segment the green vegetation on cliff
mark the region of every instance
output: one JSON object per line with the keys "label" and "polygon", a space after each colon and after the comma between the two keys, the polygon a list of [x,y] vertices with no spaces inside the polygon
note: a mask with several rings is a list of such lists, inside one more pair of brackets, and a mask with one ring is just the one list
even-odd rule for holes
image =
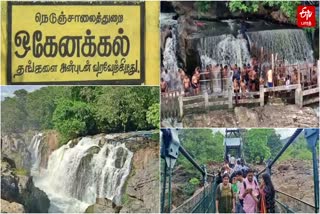
{"label": "green vegetation on cliff", "polygon": [[11,98],[7,97],[1,103],[2,108],[1,112],[2,120],[1,126],[3,133],[22,133],[31,130],[44,130],[53,129],[58,130],[62,138],[64,144],[70,139],[86,135],[93,135],[98,133],[125,132],[130,131],[154,129],[159,127],[159,91],[158,87],[115,87],[87,86],[57,87],[51,86],[42,88],[30,93],[23,89],[15,91],[15,96]]}

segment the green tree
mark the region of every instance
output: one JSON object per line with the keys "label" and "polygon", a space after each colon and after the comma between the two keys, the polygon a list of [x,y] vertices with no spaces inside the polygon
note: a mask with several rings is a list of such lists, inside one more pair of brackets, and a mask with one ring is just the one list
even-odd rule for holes
{"label": "green tree", "polygon": [[288,17],[291,22],[295,22],[296,16],[296,12],[297,6],[301,4],[301,1],[275,1],[271,0],[261,1],[245,1],[231,0],[228,4],[228,6],[231,12],[242,11],[240,12],[249,13],[256,13],[258,12],[260,7],[271,7],[275,9],[279,9]]}
{"label": "green tree", "polygon": [[159,130],[160,126],[160,108],[159,110],[160,106],[159,103],[154,103],[153,105],[149,107],[147,114],[147,122],[152,125],[152,126],[158,128]]}
{"label": "green tree", "polygon": [[16,97],[12,97],[14,98],[5,98],[5,99],[1,104],[1,129],[3,133],[20,133],[26,131],[24,130],[25,126],[25,122],[27,117],[25,113],[21,111],[21,107]]}
{"label": "green tree", "polygon": [[[224,136],[219,132],[213,133],[211,129],[184,129],[179,131],[179,138],[181,143],[184,147],[190,154],[200,165],[207,164],[213,161],[219,162],[223,162],[223,144]],[[180,164],[190,173],[195,174],[198,172],[187,159],[180,155],[178,159],[178,164]]]}
{"label": "green tree", "polygon": [[[153,128],[147,122],[147,114],[148,110],[154,103],[158,103],[159,95],[159,90],[157,90],[158,97],[154,99],[155,95],[155,91],[153,87],[110,87],[106,88],[103,88],[103,92],[97,99],[95,107],[96,111],[95,116],[100,130],[109,131],[132,131],[140,129],[148,129]],[[155,105],[153,108],[154,112],[156,110]]]}
{"label": "green tree", "polygon": [[53,115],[53,122],[54,126],[60,133],[62,137],[63,143],[64,143],[68,140],[75,138],[79,136],[83,136],[89,133],[94,129],[95,125],[93,118],[93,114],[92,110],[89,105],[83,102],[78,101],[64,100],[59,100],[59,101]]}
{"label": "green tree", "polygon": [[52,129],[53,127],[52,116],[53,118],[53,113],[56,107],[56,103],[57,103],[59,99],[71,99],[70,87],[64,87],[60,86],[60,87],[51,86],[49,87],[44,87],[37,90],[33,92],[28,95],[26,103],[26,107],[28,114],[28,125],[29,129],[43,130],[48,129]]}
{"label": "green tree", "polygon": [[[302,135],[303,136],[299,136],[287,149],[279,159],[279,161],[290,160],[312,160],[312,153],[310,149],[304,136]],[[319,153],[319,142],[317,146],[317,150]]]}
{"label": "green tree", "polygon": [[274,133],[274,129],[250,129],[245,133],[244,138],[244,156],[245,160],[249,162],[254,163],[259,162],[257,163],[262,164],[264,160],[267,160],[271,155],[270,149],[268,146],[268,138]]}
{"label": "green tree", "polygon": [[275,158],[275,156],[279,153],[283,146],[280,138],[280,135],[276,134],[275,130],[273,130],[273,131],[269,137],[268,136],[267,146],[269,147],[271,156],[270,157],[271,159]]}

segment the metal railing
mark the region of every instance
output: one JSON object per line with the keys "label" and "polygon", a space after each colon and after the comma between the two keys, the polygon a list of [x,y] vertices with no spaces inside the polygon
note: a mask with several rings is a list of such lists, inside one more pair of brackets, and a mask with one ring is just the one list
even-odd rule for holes
{"label": "metal railing", "polygon": [[309,203],[298,198],[281,191],[277,190],[275,190],[277,194],[276,195],[276,201],[279,205],[283,207],[286,212],[297,213],[311,213],[315,211],[315,206]]}
{"label": "metal railing", "polygon": [[[214,174],[207,173],[205,166],[200,166],[197,162],[179,142],[174,142],[174,140],[179,141],[177,137],[172,137],[173,133],[169,130],[165,130],[163,147],[162,158],[169,160],[169,166],[164,162],[164,172],[162,193],[161,200],[161,213],[165,212],[165,197],[166,193],[167,173],[169,178],[168,197],[168,213],[173,212],[202,212],[200,213],[212,212],[213,206],[215,205],[208,203],[214,199],[215,183],[217,182],[209,183],[207,181],[207,177],[212,177],[216,182]],[[171,211],[171,192],[172,168],[171,161],[175,162],[178,157],[177,149],[202,175],[202,180],[203,188],[199,193],[195,195],[182,206]]]}
{"label": "metal railing", "polygon": [[[290,195],[286,193],[276,190],[276,202],[288,212],[319,212],[319,186],[317,161],[318,161],[316,153],[316,145],[319,138],[319,129],[305,129],[305,136],[310,147],[312,149],[314,178],[314,190],[315,206],[298,198]],[[295,140],[299,136],[303,129],[297,129],[290,138],[280,151],[273,160],[268,162],[266,167],[257,174],[257,178],[266,171],[271,176],[271,169],[274,164],[279,158],[286,150]],[[280,198],[284,199],[280,195],[290,198],[290,201],[286,201],[287,204],[291,202],[292,208],[285,204]],[[299,208],[296,203],[292,203],[292,199],[299,203],[305,205],[304,209]]]}
{"label": "metal railing", "polygon": [[[202,173],[203,179],[203,186],[200,190],[178,207],[172,210],[172,212],[177,213],[215,213],[216,209],[215,204],[215,198],[217,186],[217,176],[212,175],[207,173],[205,167],[201,167],[183,147],[180,144],[179,151],[196,169]],[[302,212],[318,212],[319,208],[319,185],[318,170],[316,150],[316,145],[319,139],[319,129],[304,129],[304,134],[311,149],[312,147],[313,159],[314,183],[314,194],[315,204],[313,205],[307,202],[282,191],[276,189],[276,196],[275,200],[278,205],[276,212],[280,212],[280,209],[286,212],[293,213]],[[264,169],[258,173],[257,177],[266,171],[271,175],[271,168],[278,159],[295,140],[299,136],[303,129],[297,129],[293,134],[288,141],[272,161],[269,161]],[[215,181],[207,183],[207,176],[213,177]],[[171,182],[171,171],[170,173],[169,186],[170,190]],[[162,213],[163,211],[164,201],[162,200]],[[165,193],[165,187],[163,190],[163,197]],[[169,201],[171,200],[171,196],[169,192]],[[169,212],[171,211],[169,208]],[[169,207],[170,209],[170,202]]]}

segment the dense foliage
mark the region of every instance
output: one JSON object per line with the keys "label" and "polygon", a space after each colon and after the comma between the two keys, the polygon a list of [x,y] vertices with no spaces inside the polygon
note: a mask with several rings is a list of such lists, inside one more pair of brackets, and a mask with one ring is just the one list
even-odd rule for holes
{"label": "dense foliage", "polygon": [[270,0],[260,1],[237,1],[233,0],[229,2],[228,6],[231,12],[239,11],[247,13],[254,13],[258,12],[259,8],[262,7],[266,7],[280,9],[290,20],[290,21],[294,22],[296,18],[296,10],[298,5],[301,5],[301,1],[274,1]]}
{"label": "dense foliage", "polygon": [[[257,13],[261,7],[279,9],[294,23],[296,18],[296,10],[298,5],[301,5],[301,1],[275,1],[271,0],[259,1],[246,1],[232,0],[228,2],[228,7],[231,12],[241,12],[250,14]],[[196,4],[197,9],[202,12],[207,12],[211,7],[211,2],[209,1],[197,1]]]}
{"label": "dense foliage", "polygon": [[[271,150],[269,146],[268,145],[268,138],[275,134],[275,130],[273,129],[250,129],[245,133],[244,138],[244,156],[246,161],[252,163],[263,163],[263,161],[268,159],[271,155]],[[276,139],[280,141],[280,137]]]}
{"label": "dense foliage", "polygon": [[14,98],[7,97],[1,104],[1,112],[2,120],[1,127],[3,133],[21,133],[30,130],[37,130],[54,129],[58,130],[62,137],[64,143],[68,140],[80,136],[101,133],[120,132],[151,129],[159,127],[159,91],[157,87],[128,87],[76,86],[71,87],[44,87],[38,90],[29,93],[25,90],[16,90]]}
{"label": "dense foliage", "polygon": [[[224,136],[219,132],[213,133],[212,129],[184,129],[179,131],[179,138],[181,143],[184,147],[190,154],[200,165],[207,164],[213,161],[219,162],[223,162],[223,142]],[[177,164],[181,164],[185,170],[192,174],[197,174],[197,172],[192,165],[184,156],[180,155]]]}
{"label": "dense foliage", "polygon": [[[289,160],[294,160],[292,159],[299,160],[312,160],[312,153],[310,149],[304,136],[302,134],[292,145],[288,147],[288,148],[279,159],[280,161]],[[317,154],[319,154],[319,143],[318,141],[317,148]]]}

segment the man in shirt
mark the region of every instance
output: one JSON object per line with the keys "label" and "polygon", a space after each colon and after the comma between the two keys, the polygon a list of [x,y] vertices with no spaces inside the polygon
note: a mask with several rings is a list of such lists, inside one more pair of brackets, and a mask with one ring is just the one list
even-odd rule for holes
{"label": "man in shirt", "polygon": [[247,175],[246,179],[244,179],[243,184],[242,186],[241,184],[239,198],[242,199],[243,199],[243,210],[247,213],[255,213],[256,211],[257,204],[259,200],[258,199],[259,192],[258,185],[256,181],[254,181],[253,170],[249,169]]}

